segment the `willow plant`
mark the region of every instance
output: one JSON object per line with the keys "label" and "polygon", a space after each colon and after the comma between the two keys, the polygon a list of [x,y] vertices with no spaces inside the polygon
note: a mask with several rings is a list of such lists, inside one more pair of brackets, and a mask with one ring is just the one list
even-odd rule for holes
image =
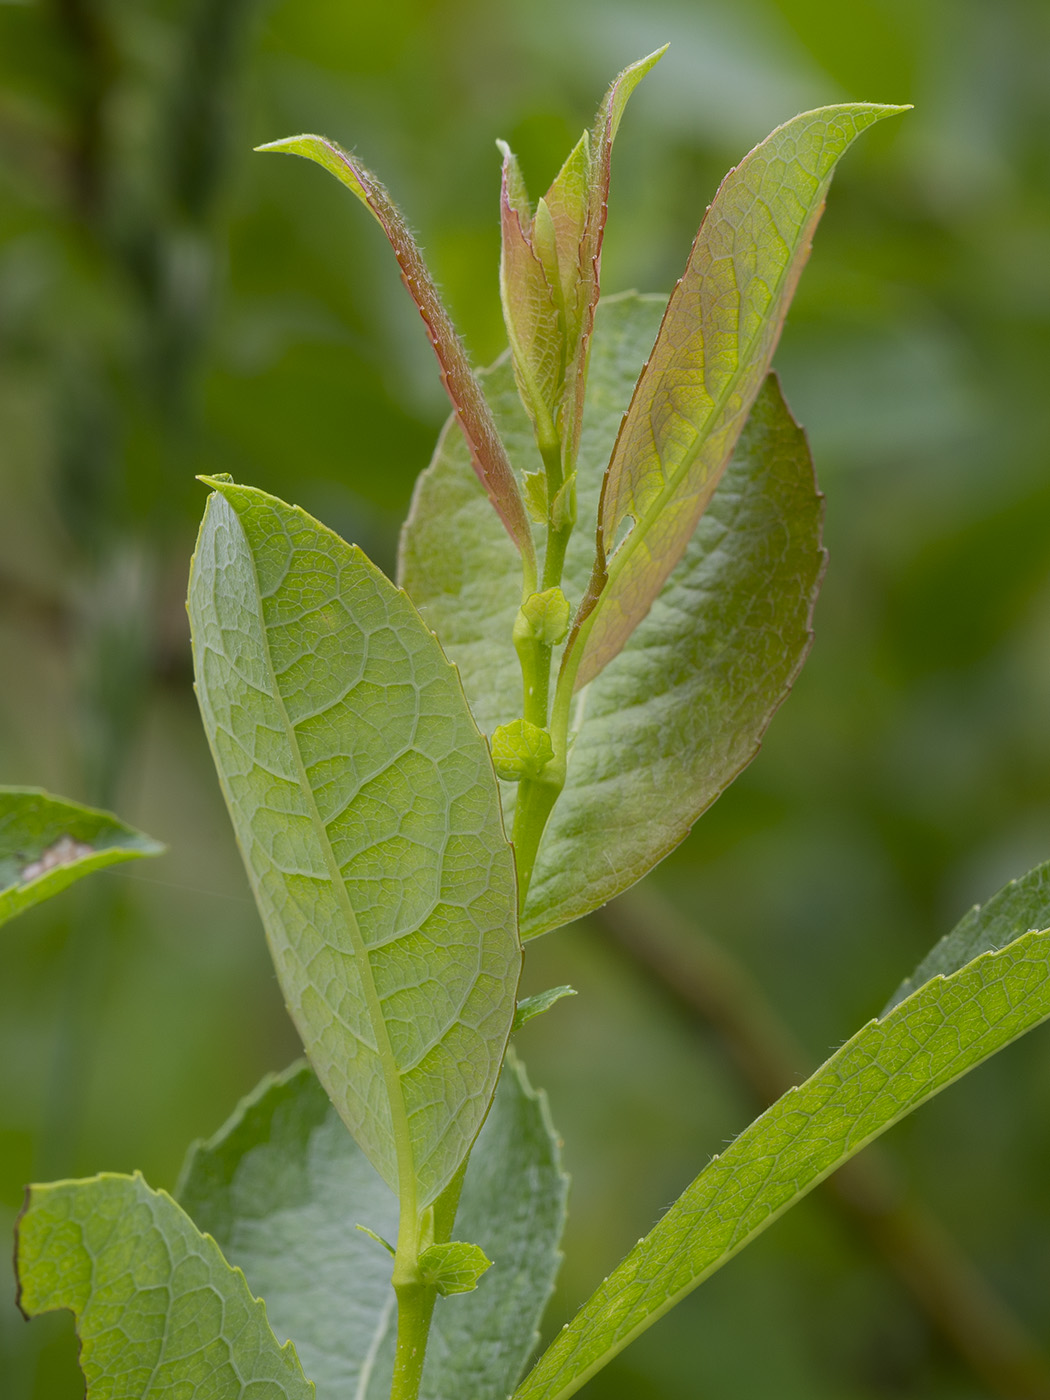
{"label": "willow plant", "polygon": [[[861,132],[903,108],[851,102],[801,114],[778,128],[724,178],[671,296],[598,296],[612,148],[626,103],[659,52],[622,72],[545,195],[532,205],[514,154],[503,145],[500,284],[510,352],[476,376],[402,214],[358,158],[318,135],[295,136],[263,148],[307,157],[337,176],[379,221],[426,327],[453,410],[403,526],[397,583],[306,511],[224,476],[214,476],[191,572],[189,606],[200,709],[282,989],[307,1058],[259,1086],[211,1140],[193,1146],[174,1199],[132,1175],[32,1186],[18,1230],[17,1263],[24,1312],[73,1309],[91,1400],[278,1400],[562,1400],[812,1188],[905,1114],[1050,1014],[1050,877],[1044,867],[1009,886],[941,942],[890,1005],[714,1158],[528,1370],[557,1268],[568,1188],[546,1106],[508,1044],[514,1030],[571,989],[518,1000],[523,943],[595,910],[653,868],[749,761],[805,659],[823,566],[822,506],[807,446],[769,365],[837,163]],[[16,816],[0,867],[0,918],[92,853],[87,827],[24,834]]]}

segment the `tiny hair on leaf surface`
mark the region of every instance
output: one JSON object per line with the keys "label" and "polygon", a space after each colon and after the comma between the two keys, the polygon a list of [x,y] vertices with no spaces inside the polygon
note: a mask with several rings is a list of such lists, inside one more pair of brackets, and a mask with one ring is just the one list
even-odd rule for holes
{"label": "tiny hair on leaf surface", "polygon": [[304,1376],[292,1343],[280,1344],[270,1328],[264,1303],[252,1296],[241,1271],[228,1264],[213,1239],[201,1233],[168,1194],[151,1190],[141,1177],[109,1174],[81,1181],[64,1181],[30,1188],[17,1230],[16,1253],[20,1306],[27,1317],[66,1308],[75,1314],[88,1400],[167,1400],[176,1395],[198,1400],[314,1400],[315,1388]]}
{"label": "tiny hair on leaf surface", "polygon": [[289,1009],[323,1085],[364,1152],[411,1213],[432,1203],[453,1178],[485,1117],[513,1019],[520,966],[513,859],[503,831],[489,752],[470,715],[458,678],[411,604],[361,553],[300,510],[252,488],[219,483],[208,504],[192,567],[189,602],[198,692],[204,723]]}
{"label": "tiny hair on leaf surface", "polygon": [[[227,1258],[243,1269],[251,1289],[266,1299],[271,1324],[280,1338],[291,1337],[321,1400],[342,1400],[347,1394],[378,1400],[389,1394],[396,1318],[389,1255],[354,1226],[358,1219],[379,1234],[393,1234],[397,1225],[397,1200],[354,1144],[309,1066],[302,1064],[264,1081],[211,1140],[191,1148],[176,1195],[196,1224],[217,1240]],[[470,1156],[456,1218],[456,1231],[478,1244],[493,1263],[474,1292],[437,1301],[421,1388],[422,1400],[486,1400],[510,1394],[536,1344],[541,1316],[555,1282],[568,1185],[544,1097],[532,1089],[520,1063],[511,1051],[499,1082],[493,1105]]]}
{"label": "tiny hair on leaf surface", "polygon": [[0,786],[0,923],[54,895],[87,874],[126,861],[163,854],[165,847],[106,812],[52,795],[39,788]]}
{"label": "tiny hair on leaf surface", "polygon": [[582,1307],[515,1391],[515,1400],[560,1400],[573,1394],[617,1354],[837,1168],[892,1125],[1006,1045],[1050,1017],[1050,930],[1023,932],[998,951],[985,952],[947,977],[938,974],[899,1004],[858,1031],[807,1081],[783,1095],[710,1163]]}

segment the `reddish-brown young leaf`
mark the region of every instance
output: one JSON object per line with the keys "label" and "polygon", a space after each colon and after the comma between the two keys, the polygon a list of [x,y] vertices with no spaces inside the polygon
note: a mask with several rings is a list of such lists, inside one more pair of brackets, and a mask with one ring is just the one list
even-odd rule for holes
{"label": "reddish-brown young leaf", "polygon": [[467,355],[417,244],[402,215],[384,187],[358,159],[327,138],[306,134],[262,145],[258,150],[291,153],[314,161],[334,175],[362,201],[383,229],[399,264],[403,280],[425,324],[440,367],[443,384],[470,449],[473,466],[489,498],[526,563],[526,573],[535,572],[534,551],[531,530],[518,484],[479,384],[468,361]]}

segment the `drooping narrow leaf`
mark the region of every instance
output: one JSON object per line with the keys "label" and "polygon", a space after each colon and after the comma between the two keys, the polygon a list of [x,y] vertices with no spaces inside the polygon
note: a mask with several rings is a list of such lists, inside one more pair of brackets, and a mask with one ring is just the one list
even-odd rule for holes
{"label": "drooping narrow leaf", "polygon": [[419,248],[402,215],[384,187],[357,158],[326,138],[308,133],[259,146],[257,150],[294,154],[318,163],[354,193],[368,209],[384,231],[397,260],[403,280],[423,320],[440,367],[442,381],[470,451],[473,467],[515,545],[535,573],[533,539],[522,497],[481,388]]}
{"label": "drooping narrow leaf", "polygon": [[227,1263],[214,1240],[201,1233],[168,1194],[151,1190],[141,1178],[106,1174],[85,1181],[68,1181],[32,1187],[17,1230],[16,1251],[20,1304],[27,1317],[65,1308],[75,1313],[88,1400],[205,1400],[312,1400],[315,1388],[304,1376],[292,1344],[280,1345],[268,1324],[265,1304],[252,1296],[241,1272]]}
{"label": "drooping narrow leaf", "polygon": [[864,129],[904,108],[850,103],[803,114],[774,131],[725,178],[698,232],[683,276],[672,294],[653,351],[639,379],[610,460],[599,509],[596,565],[562,665],[577,688],[594,678],[621,649],[678,562],[716,488],[766,374],[838,160]]}
{"label": "drooping narrow leaf", "polygon": [[217,482],[202,527],[191,575],[189,602],[198,692],[204,722],[289,1009],[321,1081],[369,1160],[404,1202],[425,1208],[454,1176],[486,1114],[512,1021],[520,958],[514,915],[515,879],[488,750],[469,713],[458,678],[408,600],[361,553],[303,512],[257,490]]}
{"label": "drooping narrow leaf", "polygon": [[1050,862],[1046,862],[1007,884],[983,905],[974,906],[947,935],[942,938],[908,978],[904,979],[883,1011],[883,1015],[935,976],[948,976],[983,953],[1001,948],[1011,942],[1022,929],[1032,930],[1050,927]]}
{"label": "drooping narrow leaf", "polygon": [[[684,837],[692,824],[754,755],[766,726],[796,677],[811,643],[810,618],[823,568],[822,507],[805,441],[772,382],[763,391],[724,480],[678,567],[622,652],[577,700],[566,783],[540,848],[521,928],[527,938],[583,915],[637,880]],[[478,722],[488,734],[520,712],[520,674],[509,638],[519,600],[516,556],[496,524],[475,482],[458,431],[450,424],[420,482],[402,538],[400,578],[456,663]],[[663,300],[633,295],[602,299],[596,320],[578,478],[580,520],[594,519],[603,472],[625,404],[660,323]],[[516,466],[531,470],[535,449],[505,361],[487,375],[487,392]],[[579,600],[589,577],[593,547],[585,528],[576,529],[566,561],[565,587],[571,601]],[[514,789],[502,789],[508,819]]]}
{"label": "drooping narrow leaf", "polygon": [[[243,1269],[251,1288],[266,1300],[271,1323],[279,1337],[291,1337],[321,1400],[385,1400],[390,1388],[396,1315],[390,1258],[382,1247],[354,1227],[359,1222],[387,1237],[397,1229],[397,1203],[348,1134],[309,1066],[301,1065],[263,1083],[212,1140],[191,1150],[177,1195],[199,1227],[215,1237],[227,1258]],[[457,1236],[476,1242],[494,1262],[472,1295],[438,1300],[423,1383],[423,1400],[502,1400],[513,1388],[537,1339],[539,1322],[557,1271],[567,1183],[559,1167],[558,1142],[541,1096],[533,1092],[512,1053],[467,1168],[455,1229]]]}
{"label": "drooping narrow leaf", "polygon": [[120,862],[163,853],[164,846],[109,814],[50,794],[41,789],[25,787],[0,787],[0,923],[60,891],[86,874]]}
{"label": "drooping narrow leaf", "polygon": [[566,1400],[620,1351],[827,1176],[900,1119],[1001,1048],[1050,1016],[1050,931],[1024,933],[999,952],[986,953],[947,978],[936,977],[886,1015],[861,1029],[800,1087],[791,1090],[766,1111],[696,1178],[651,1232],[627,1256],[556,1339],[518,1389],[513,1400]]}

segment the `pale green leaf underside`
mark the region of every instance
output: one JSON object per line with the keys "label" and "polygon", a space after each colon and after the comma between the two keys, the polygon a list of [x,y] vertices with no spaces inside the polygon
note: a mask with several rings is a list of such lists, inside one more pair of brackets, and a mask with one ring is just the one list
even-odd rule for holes
{"label": "pale green leaf underside", "polygon": [[515,1400],[564,1400],[641,1333],[834,1170],[889,1127],[993,1053],[1050,1016],[1050,931],[1025,933],[1001,951],[984,954],[947,979],[933,979],[886,1016],[862,1028],[804,1084],[788,1092],[750,1126],[698,1176],[657,1225],[628,1255],[557,1338],[515,1394]]}
{"label": "pale green leaf underside", "polygon": [[[386,1400],[391,1382],[396,1316],[389,1255],[354,1226],[359,1222],[389,1238],[397,1231],[397,1202],[352,1141],[309,1067],[303,1064],[263,1083],[212,1140],[191,1150],[177,1195],[198,1226],[216,1238],[227,1257],[243,1269],[251,1287],[264,1298],[277,1335],[292,1338],[321,1400]],[[423,1400],[502,1400],[513,1388],[537,1339],[539,1322],[557,1272],[568,1182],[560,1170],[557,1140],[542,1097],[533,1092],[512,1053],[500,1080],[493,1106],[471,1154],[456,1221],[456,1235],[478,1243],[494,1262],[472,1294],[437,1302],[422,1390]]]}
{"label": "pale green leaf underside", "polygon": [[[607,562],[607,579],[597,575],[591,592],[598,599],[571,645],[578,686],[594,678],[620,650],[677,563],[715,489],[766,374],[838,160],[863,130],[902,108],[849,103],[805,113],[779,127],[726,176],[700,228],[683,275],[671,296],[660,332],[638,384],[611,457],[599,520],[599,535]],[[622,525],[631,525],[621,544]]]}
{"label": "pale green leaf underside", "polygon": [[0,787],[0,923],[56,894],[86,874],[123,861],[161,854],[165,847],[109,814],[30,787]]}
{"label": "pale green leaf underside", "polygon": [[471,718],[457,676],[410,603],[360,552],[296,508],[256,490],[224,484],[209,500],[191,575],[190,608],[198,691],[204,722],[289,1009],[321,1081],[361,1147],[391,1188],[415,1194],[420,1209],[435,1198],[455,1173],[485,1116],[513,1017],[520,953],[515,927],[513,859],[501,826],[497,788],[486,746]]}
{"label": "pale green leaf underside", "polygon": [[1007,884],[984,904],[972,907],[955,927],[937,943],[912,974],[901,983],[883,1011],[883,1015],[935,976],[948,976],[983,953],[1004,947],[1016,938],[1020,930],[1035,930],[1050,927],[1050,862],[1046,862]]}
{"label": "pale green leaf underside", "polygon": [[154,1192],[138,1176],[109,1175],[32,1187],[18,1230],[16,1255],[22,1310],[29,1316],[64,1308],[75,1312],[81,1345],[80,1362],[87,1384],[87,1400],[305,1400],[314,1396],[314,1386],[305,1379],[292,1344],[280,1346],[268,1323],[265,1305],[251,1295],[242,1273],[228,1264],[213,1240],[200,1233],[180,1207],[164,1192]]}
{"label": "pale green leaf underside", "polygon": [[[683,559],[624,649],[577,700],[567,780],[540,848],[521,928],[527,938],[582,916],[634,883],[682,839],[694,822],[753,756],[770,718],[790,687],[810,646],[810,617],[824,563],[820,540],[822,508],[805,442],[771,382],[762,393],[733,460]],[[401,580],[458,666],[475,715],[486,733],[521,713],[520,672],[509,638],[520,596],[520,566],[475,482],[461,437],[450,424],[420,482],[402,539]],[[579,521],[567,556],[564,588],[575,605],[584,593],[593,557],[593,527],[603,471],[626,403],[661,321],[663,299],[630,294],[599,303],[579,463]],[[502,362],[486,376],[486,389],[515,465],[525,471],[537,466],[529,423],[517,400],[511,370]],[[504,809],[509,815],[514,789],[503,786]]]}

